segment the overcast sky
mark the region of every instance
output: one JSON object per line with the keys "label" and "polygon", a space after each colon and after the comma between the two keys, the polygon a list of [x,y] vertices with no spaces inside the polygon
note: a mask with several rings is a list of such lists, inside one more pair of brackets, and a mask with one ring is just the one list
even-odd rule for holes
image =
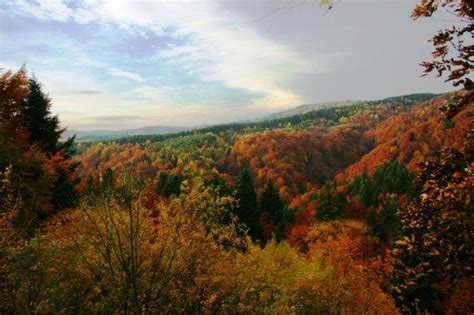
{"label": "overcast sky", "polygon": [[426,40],[449,22],[442,16],[413,22],[409,16],[416,0],[383,1],[339,0],[330,11],[320,8],[317,1],[238,0],[218,1],[204,0],[184,1],[133,1],[105,0],[62,1],[44,0],[40,1],[2,0],[0,6],[0,68],[16,69],[26,62],[28,71],[35,74],[53,100],[53,111],[59,115],[63,124],[71,129],[124,129],[151,125],[186,126],[227,122],[251,118],[302,104],[325,101],[374,99],[416,92],[445,92],[452,88],[433,76],[421,78],[420,62],[430,58],[431,45]]}

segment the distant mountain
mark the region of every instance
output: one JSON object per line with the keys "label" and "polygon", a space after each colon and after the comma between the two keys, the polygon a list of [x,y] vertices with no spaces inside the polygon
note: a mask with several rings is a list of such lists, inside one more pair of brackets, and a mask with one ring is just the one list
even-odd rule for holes
{"label": "distant mountain", "polygon": [[411,105],[426,101],[437,96],[437,94],[429,93],[416,93],[391,97],[378,100],[360,100],[354,101],[352,100],[342,101],[324,102],[300,105],[290,109],[270,114],[246,121],[247,122],[257,122],[268,121],[302,115],[323,109],[365,104],[388,103],[400,103],[408,106]]}
{"label": "distant mountain", "polygon": [[417,93],[413,94],[391,97],[379,100],[365,101],[345,101],[325,102],[300,105],[290,109],[270,114],[253,119],[218,125],[203,125],[190,127],[162,126],[151,126],[134,129],[114,130],[97,130],[87,131],[67,130],[64,134],[63,138],[68,138],[76,134],[76,141],[106,141],[118,139],[122,142],[131,141],[140,141],[149,137],[155,135],[162,140],[169,137],[163,135],[180,136],[188,131],[197,132],[211,131],[232,129],[236,130],[250,126],[255,123],[260,124],[262,128],[274,125],[289,120],[298,120],[310,118],[311,115],[318,116],[317,111],[326,110],[333,108],[347,108],[353,106],[373,105],[394,103],[406,106],[414,105],[428,100],[437,96],[436,94],[428,93]]}
{"label": "distant mountain", "polygon": [[67,130],[62,137],[67,138],[76,135],[76,141],[104,141],[116,139],[125,137],[129,136],[140,135],[167,134],[171,134],[186,131],[193,129],[193,127],[181,127],[159,126],[149,126],[135,129],[111,130],[95,130],[89,131]]}
{"label": "distant mountain", "polygon": [[338,107],[348,106],[358,104],[363,102],[361,101],[338,101],[336,102],[326,102],[300,105],[296,107],[287,110],[281,111],[263,116],[259,117],[255,119],[249,120],[249,122],[258,122],[262,121],[279,119],[294,116],[306,114],[306,113],[323,109]]}

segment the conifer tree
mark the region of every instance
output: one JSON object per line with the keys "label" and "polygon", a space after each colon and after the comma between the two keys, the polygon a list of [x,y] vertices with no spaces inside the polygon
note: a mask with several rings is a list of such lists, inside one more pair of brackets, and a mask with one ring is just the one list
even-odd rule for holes
{"label": "conifer tree", "polygon": [[158,182],[156,188],[157,194],[163,196],[168,197],[175,196],[179,196],[180,192],[181,183],[183,182],[183,177],[179,174],[171,174],[168,172],[161,172],[159,176]]}
{"label": "conifer tree", "polygon": [[42,91],[42,87],[35,77],[29,80],[28,84],[29,88],[29,94],[24,108],[24,112],[27,124],[27,128],[29,133],[29,141],[37,144],[43,152],[54,154],[60,149],[59,142],[63,131],[59,126],[59,120],[57,116],[53,116],[51,112],[51,101],[47,95]]}
{"label": "conifer tree", "polygon": [[254,186],[253,178],[248,169],[245,168],[240,172],[237,180],[234,185],[235,192],[237,201],[238,201],[238,206],[236,210],[236,214],[239,218],[241,222],[245,224],[249,230],[249,235],[255,239],[259,238],[261,233],[258,221],[259,221],[260,214],[257,202],[257,198]]}
{"label": "conifer tree", "polygon": [[324,185],[322,189],[317,198],[318,203],[317,208],[316,214],[316,218],[321,221],[337,219],[342,213],[345,207],[345,198],[343,194],[336,191],[336,185],[333,183],[329,183]]}
{"label": "conifer tree", "polygon": [[262,213],[266,213],[273,219],[276,224],[280,224],[283,218],[284,214],[283,212],[284,208],[284,204],[273,182],[269,181],[266,185],[264,190],[261,196],[260,207]]}
{"label": "conifer tree", "polygon": [[52,203],[55,211],[70,207],[77,205],[78,195],[75,186],[79,180],[74,176],[74,172],[78,165],[70,161],[72,154],[72,149],[74,142],[74,137],[68,139],[67,141],[61,142],[61,136],[64,131],[60,126],[58,117],[51,114],[51,100],[42,90],[42,86],[35,77],[28,81],[29,93],[23,109],[29,137],[29,142],[37,145],[42,152],[51,157],[58,154],[60,158],[67,163],[61,163],[61,167],[56,168],[57,175],[52,187]]}
{"label": "conifer tree", "polygon": [[277,189],[272,181],[268,181],[265,186],[264,191],[261,193],[259,205],[261,216],[259,221],[262,229],[262,239],[265,243],[274,237],[279,242],[282,238],[284,233],[285,217],[284,204]]}

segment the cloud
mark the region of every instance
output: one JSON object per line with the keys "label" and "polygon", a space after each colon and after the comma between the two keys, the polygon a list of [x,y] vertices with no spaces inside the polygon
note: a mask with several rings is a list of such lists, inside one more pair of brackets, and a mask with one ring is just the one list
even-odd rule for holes
{"label": "cloud", "polygon": [[4,5],[14,5],[18,12],[28,16],[32,16],[41,20],[50,20],[64,22],[70,19],[74,15],[74,11],[61,1],[55,0],[39,0],[34,3],[22,0],[16,0],[12,1],[7,1]]}
{"label": "cloud", "polygon": [[144,82],[145,80],[143,77],[138,74],[121,70],[117,68],[109,68],[108,70],[108,74],[115,76],[123,77],[125,78],[139,82]]}
{"label": "cloud", "polygon": [[[233,16],[227,15],[223,12],[212,2],[203,2],[197,7],[190,5],[186,8],[178,6],[172,7],[179,12],[170,15],[176,17],[170,24],[176,27],[178,35],[188,35],[190,39],[186,43],[168,47],[158,52],[155,57],[165,61],[170,65],[187,70],[188,75],[197,76],[208,82],[217,81],[230,88],[241,89],[259,96],[252,104],[260,107],[279,108],[297,104],[304,99],[286,87],[286,82],[301,73],[314,73],[330,71],[329,63],[323,66],[317,55],[302,55],[285,46],[266,39],[260,36],[251,28],[246,26],[244,22]],[[122,21],[134,22],[133,17],[122,17]],[[123,14],[131,11],[122,9]]]}
{"label": "cloud", "polygon": [[94,95],[103,93],[103,91],[97,90],[66,90],[64,91],[59,92],[61,93],[68,94],[85,95]]}
{"label": "cloud", "polygon": [[[127,32],[146,36],[147,32],[164,33],[176,39],[178,43],[157,51],[155,56],[149,62],[164,62],[173,67],[184,70],[190,77],[209,82],[218,82],[229,88],[241,89],[256,96],[252,104],[257,107],[279,108],[305,101],[303,97],[289,88],[287,83],[302,73],[318,73],[331,71],[331,61],[329,57],[310,54],[301,54],[289,47],[263,37],[246,21],[222,9],[218,1],[204,0],[198,2],[188,1],[147,1],[143,2],[112,0],[83,2],[81,7],[72,9],[57,1],[48,0],[33,5],[22,1],[20,7],[21,11],[44,19],[48,18],[56,21],[73,20],[79,23],[99,22],[104,24],[117,26]],[[141,75],[114,68],[108,68],[108,74],[122,77],[139,82],[146,81]],[[143,89],[143,93],[156,98],[159,92]],[[82,62],[89,62],[83,58]]]}
{"label": "cloud", "polygon": [[98,116],[91,118],[93,120],[103,122],[128,122],[131,120],[138,120],[143,119],[143,117],[130,115],[121,115],[119,116]]}
{"label": "cloud", "polygon": [[158,88],[151,86],[147,85],[143,85],[133,89],[134,94],[135,93],[141,98],[151,101],[169,101],[171,97],[171,95],[170,95],[175,89],[171,87],[166,86]]}

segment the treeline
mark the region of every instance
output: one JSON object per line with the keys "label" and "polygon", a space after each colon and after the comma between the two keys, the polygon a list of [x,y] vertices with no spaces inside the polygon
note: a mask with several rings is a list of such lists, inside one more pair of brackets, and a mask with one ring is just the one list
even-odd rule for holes
{"label": "treeline", "polygon": [[294,126],[311,122],[322,120],[328,123],[338,123],[341,118],[351,116],[357,111],[381,105],[388,106],[409,106],[427,101],[437,96],[436,94],[426,93],[419,93],[407,95],[392,97],[380,100],[359,102],[353,105],[333,108],[327,108],[314,111],[299,115],[271,120],[258,122],[242,123],[237,123],[218,125],[195,130],[186,131],[178,133],[159,135],[137,135],[108,141],[122,144],[127,143],[144,143],[148,141],[155,142],[160,142],[169,139],[185,136],[211,132],[217,134],[228,131],[237,132],[245,131],[247,129],[257,132],[267,129],[280,128],[290,125]]}

